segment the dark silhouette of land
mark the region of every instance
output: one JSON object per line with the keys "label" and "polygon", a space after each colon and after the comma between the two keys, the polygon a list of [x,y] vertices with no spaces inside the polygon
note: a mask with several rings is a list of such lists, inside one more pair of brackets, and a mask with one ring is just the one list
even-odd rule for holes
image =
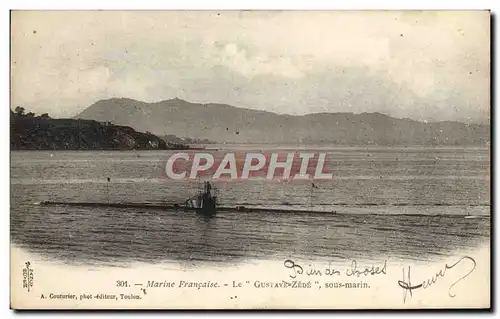
{"label": "dark silhouette of land", "polygon": [[154,134],[137,132],[132,127],[115,125],[109,122],[89,120],[63,119],[51,119],[47,113],[37,116],[31,112],[25,114],[23,108],[17,107],[15,112],[11,110],[10,115],[11,150],[129,150],[134,149],[138,150],[173,149],[186,148],[187,145],[168,143]]}

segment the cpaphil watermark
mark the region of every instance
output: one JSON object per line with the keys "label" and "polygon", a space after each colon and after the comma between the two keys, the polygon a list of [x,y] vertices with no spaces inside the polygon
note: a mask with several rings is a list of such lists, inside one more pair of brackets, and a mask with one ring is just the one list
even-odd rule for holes
{"label": "cpaphil watermark", "polygon": [[210,175],[213,180],[237,180],[260,179],[272,180],[276,179],[287,180],[327,180],[333,178],[333,173],[328,172],[326,165],[326,153],[306,152],[282,153],[240,153],[231,152],[223,154],[197,153],[190,154],[186,153],[175,153],[168,160],[166,164],[166,176],[171,179],[177,180],[188,179],[196,179],[202,175],[206,176]]}

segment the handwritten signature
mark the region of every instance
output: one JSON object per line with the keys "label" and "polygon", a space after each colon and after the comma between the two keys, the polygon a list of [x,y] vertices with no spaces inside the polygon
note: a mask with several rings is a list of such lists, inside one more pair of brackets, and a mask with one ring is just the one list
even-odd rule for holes
{"label": "handwritten signature", "polygon": [[445,277],[447,271],[452,269],[461,263],[471,262],[469,271],[451,284],[448,290],[448,293],[451,298],[453,298],[457,295],[453,293],[453,288],[461,281],[468,277],[476,268],[476,262],[473,258],[468,256],[464,256],[454,263],[450,265],[447,264],[433,276],[423,281],[416,285],[412,285],[411,278],[411,268],[409,265],[407,273],[405,273],[405,268],[403,268],[403,279],[398,281],[399,286],[403,289],[403,302],[407,302],[408,292],[411,298],[413,295],[412,291],[422,288],[422,289],[426,289],[430,287],[438,281],[438,279]]}
{"label": "handwritten signature", "polygon": [[[319,269],[315,268],[311,266],[307,269],[290,259],[284,261],[284,266],[292,271],[289,276],[290,278],[295,279],[299,275],[304,274],[308,276],[330,276],[341,275],[341,271],[337,269],[332,268],[330,263],[323,271]],[[359,267],[359,266],[356,260],[352,260],[350,268],[346,269],[343,273],[347,276],[358,277],[363,276],[386,275],[387,273],[387,261],[384,261],[383,266],[378,266],[372,265],[368,267]]]}

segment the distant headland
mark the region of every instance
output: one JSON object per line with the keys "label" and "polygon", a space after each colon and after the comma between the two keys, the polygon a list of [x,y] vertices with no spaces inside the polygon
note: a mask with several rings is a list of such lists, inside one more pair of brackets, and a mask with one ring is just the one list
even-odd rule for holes
{"label": "distant headland", "polygon": [[101,121],[78,119],[53,119],[46,113],[39,115],[30,112],[26,113],[24,108],[17,107],[10,111],[10,142],[11,150],[157,150],[180,149],[189,149],[188,145],[177,142],[169,142],[149,132],[144,133],[135,131],[132,127],[115,125],[107,121]]}

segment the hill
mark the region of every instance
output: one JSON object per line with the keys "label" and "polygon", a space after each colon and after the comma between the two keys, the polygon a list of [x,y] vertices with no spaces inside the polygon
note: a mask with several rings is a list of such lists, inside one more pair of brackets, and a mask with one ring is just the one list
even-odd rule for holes
{"label": "hill", "polygon": [[44,114],[41,116],[36,116],[32,113],[25,114],[15,113],[11,110],[10,121],[11,150],[77,150],[94,149],[98,150],[155,149],[168,149],[173,148],[162,139],[150,133],[143,133],[135,131],[132,127],[115,125],[105,122],[100,122],[92,120],[58,119],[53,119]]}
{"label": "hill", "polygon": [[446,122],[426,123],[408,119],[398,119],[379,113],[326,113],[297,116],[240,108],[222,104],[197,104],[178,99],[174,99],[153,103],[148,103],[124,98],[118,99],[114,98],[96,102],[79,114],[76,118],[104,121],[109,121],[115,124],[126,125],[142,131],[150,131],[160,135],[186,136],[195,139],[206,139],[219,142],[254,143],[277,143],[288,144],[331,143],[343,145],[487,145],[490,140],[490,125],[467,124],[456,122]]}

